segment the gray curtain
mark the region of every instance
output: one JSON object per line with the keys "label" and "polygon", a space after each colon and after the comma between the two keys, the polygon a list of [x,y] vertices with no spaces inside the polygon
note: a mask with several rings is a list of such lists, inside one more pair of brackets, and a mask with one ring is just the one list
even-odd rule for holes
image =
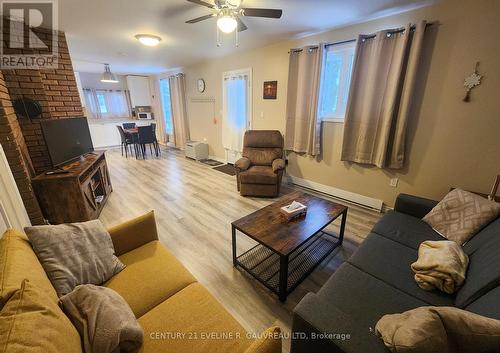
{"label": "gray curtain", "polygon": [[190,138],[189,126],[186,107],[185,79],[183,73],[169,78],[170,95],[171,103],[174,143],[177,148],[184,149],[186,143]]}
{"label": "gray curtain", "polygon": [[342,154],[342,160],[365,164],[374,165],[381,168],[391,168],[398,169],[403,167],[405,156],[405,140],[407,124],[409,118],[415,83],[417,79],[417,69],[422,50],[426,21],[421,21],[412,32],[410,24],[404,30],[396,34],[394,30],[389,30],[378,32],[375,37],[360,36],[358,41],[345,121]]}
{"label": "gray curtain", "polygon": [[321,121],[318,117],[318,109],[320,76],[323,60],[324,44],[313,47],[306,47],[300,50],[290,50],[286,120],[285,143],[285,149],[291,151],[315,156],[319,155],[321,151],[320,144]]}

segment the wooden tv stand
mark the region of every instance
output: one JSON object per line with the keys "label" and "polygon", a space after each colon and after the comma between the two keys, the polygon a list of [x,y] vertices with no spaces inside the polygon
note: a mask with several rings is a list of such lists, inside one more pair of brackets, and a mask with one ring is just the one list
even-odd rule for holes
{"label": "wooden tv stand", "polygon": [[43,213],[45,217],[51,224],[55,224],[88,221],[98,218],[99,215],[112,191],[112,187],[106,162],[105,155],[105,151],[94,151],[83,156],[78,160],[61,167],[64,173],[48,175],[46,173],[39,175],[32,180],[32,184]]}

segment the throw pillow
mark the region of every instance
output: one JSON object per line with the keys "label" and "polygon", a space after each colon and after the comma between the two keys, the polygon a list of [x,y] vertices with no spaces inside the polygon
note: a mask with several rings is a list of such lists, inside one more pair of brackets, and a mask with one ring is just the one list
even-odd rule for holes
{"label": "throw pillow", "polygon": [[100,285],[122,270],[125,266],[115,255],[111,237],[99,220],[94,220],[89,222],[44,226],[25,227],[25,231],[39,260],[48,276],[59,297],[72,291],[78,284],[96,284]]}
{"label": "throw pillow", "polygon": [[75,328],[54,300],[42,290],[27,280],[23,280],[18,290],[14,292],[0,312],[0,352],[5,353],[82,353],[80,336]]}
{"label": "throw pillow", "polygon": [[279,327],[275,326],[269,328],[265,331],[246,349],[244,353],[282,353],[282,342],[281,331]]}
{"label": "throw pillow", "polygon": [[459,189],[454,189],[445,196],[422,220],[427,223],[436,231],[444,237],[448,239],[456,242],[460,245],[464,244],[482,228],[497,218],[500,214],[500,203],[488,200],[478,195]]}
{"label": "throw pillow", "polygon": [[92,285],[78,285],[71,293],[67,294],[60,298],[60,302],[64,310],[80,334],[83,344],[86,353],[112,353],[116,352],[127,353],[133,353],[138,352],[142,345],[143,341],[143,330],[137,321],[130,307],[120,295],[111,289]]}
{"label": "throw pillow", "polygon": [[500,321],[485,317],[453,307],[421,307],[398,314],[384,315],[377,323],[375,329],[376,335],[381,338],[386,346],[391,352],[406,353],[419,353],[423,352],[430,353],[473,352],[482,353],[497,352],[500,345]]}

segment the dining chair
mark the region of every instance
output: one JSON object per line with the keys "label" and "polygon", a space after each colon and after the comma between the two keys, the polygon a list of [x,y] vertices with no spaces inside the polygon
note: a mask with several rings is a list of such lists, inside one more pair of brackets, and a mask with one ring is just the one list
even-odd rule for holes
{"label": "dining chair", "polygon": [[149,145],[150,152],[153,153],[152,146],[154,147],[156,157],[160,156],[159,155],[159,147],[155,136],[153,132],[153,128],[150,124],[149,126],[138,126],[138,142],[143,159],[145,159],[146,151],[146,145]]}
{"label": "dining chair", "polygon": [[[134,149],[135,147],[133,137],[125,132],[122,126],[118,125],[116,126],[120,134],[121,142],[121,151],[122,157],[125,149],[125,154],[126,158],[128,158],[129,146],[134,145]],[[137,155],[137,150],[136,153]]]}
{"label": "dining chair", "polygon": [[155,137],[155,142],[158,147],[158,151],[161,156],[161,150],[159,144],[157,140],[156,131],[156,125],[158,124],[154,123],[149,124],[151,125],[153,131],[154,139]]}
{"label": "dining chair", "polygon": [[136,123],[123,123],[122,125],[124,129],[131,129],[136,127]]}

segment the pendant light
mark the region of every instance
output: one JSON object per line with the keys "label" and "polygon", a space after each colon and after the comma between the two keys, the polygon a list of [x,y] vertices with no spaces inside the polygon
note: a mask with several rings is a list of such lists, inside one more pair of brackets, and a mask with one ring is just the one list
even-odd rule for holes
{"label": "pendant light", "polygon": [[117,83],[119,82],[116,77],[111,71],[109,65],[110,64],[104,64],[104,71],[101,77],[100,81],[106,83]]}

